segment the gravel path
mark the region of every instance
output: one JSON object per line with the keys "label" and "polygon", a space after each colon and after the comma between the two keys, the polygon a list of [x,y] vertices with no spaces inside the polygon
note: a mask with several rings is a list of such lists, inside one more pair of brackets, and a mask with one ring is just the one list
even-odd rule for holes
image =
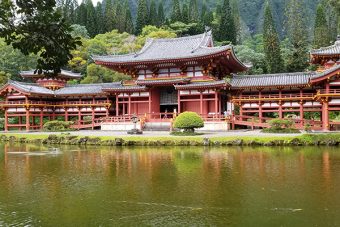
{"label": "gravel path", "polygon": [[[200,137],[239,137],[237,136],[244,137],[257,137],[255,136],[262,137],[290,137],[300,135],[302,134],[275,134],[263,133],[259,130],[253,130],[255,131],[247,130],[236,130],[238,131],[218,132],[204,132],[203,131],[204,135],[200,135]],[[124,137],[128,136],[130,137],[133,135],[129,135],[125,132],[107,131],[94,130],[96,131],[87,130],[83,130],[81,131],[76,131],[70,132],[71,135],[86,136],[107,136],[120,137]],[[145,131],[143,135],[135,135],[138,137],[144,136],[147,137],[173,137],[168,133],[170,132],[158,131]],[[15,132],[9,132],[8,134],[14,133],[12,134],[40,134],[38,135],[45,134],[59,134],[61,133],[45,132],[28,132],[19,131]]]}

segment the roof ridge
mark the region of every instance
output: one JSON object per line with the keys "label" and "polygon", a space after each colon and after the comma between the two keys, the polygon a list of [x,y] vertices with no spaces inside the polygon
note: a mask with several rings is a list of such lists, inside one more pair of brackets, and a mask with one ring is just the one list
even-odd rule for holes
{"label": "roof ridge", "polygon": [[171,41],[186,40],[194,39],[198,38],[202,36],[204,36],[205,33],[200,33],[202,34],[199,34],[191,36],[186,36],[171,38],[160,38],[154,39],[156,38],[152,39],[157,42],[167,42]]}
{"label": "roof ridge", "polygon": [[262,74],[246,75],[237,75],[233,74],[233,77],[245,78],[246,77],[272,77],[285,75],[286,76],[290,76],[307,75],[313,75],[318,74],[314,71],[308,71],[306,72],[300,72],[286,73],[282,72],[284,73],[267,74]]}

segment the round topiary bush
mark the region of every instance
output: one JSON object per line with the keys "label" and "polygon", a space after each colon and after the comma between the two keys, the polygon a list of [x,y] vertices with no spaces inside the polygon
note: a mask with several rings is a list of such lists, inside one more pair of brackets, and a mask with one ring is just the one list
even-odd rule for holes
{"label": "round topiary bush", "polygon": [[181,129],[182,129],[186,132],[194,132],[195,128],[200,128],[204,127],[204,122],[203,120],[197,113],[193,112],[186,112],[179,114],[176,118],[174,122],[174,128]]}
{"label": "round topiary bush", "polygon": [[50,121],[44,124],[43,126],[43,130],[46,131],[68,131],[72,130],[71,127],[71,125],[74,123],[70,121],[59,121],[55,120],[57,121]]}

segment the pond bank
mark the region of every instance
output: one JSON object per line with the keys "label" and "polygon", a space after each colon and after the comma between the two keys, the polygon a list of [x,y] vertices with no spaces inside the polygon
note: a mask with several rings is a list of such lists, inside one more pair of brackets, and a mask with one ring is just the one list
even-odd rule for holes
{"label": "pond bank", "polygon": [[274,134],[262,136],[224,136],[206,137],[202,136],[190,137],[160,136],[87,136],[75,135],[64,133],[47,134],[41,133],[42,134],[33,133],[35,134],[25,133],[20,134],[4,133],[0,133],[0,142],[6,142],[44,144],[81,145],[110,146],[318,146],[322,145],[327,146],[340,146],[340,133],[310,134],[287,136],[278,136]]}

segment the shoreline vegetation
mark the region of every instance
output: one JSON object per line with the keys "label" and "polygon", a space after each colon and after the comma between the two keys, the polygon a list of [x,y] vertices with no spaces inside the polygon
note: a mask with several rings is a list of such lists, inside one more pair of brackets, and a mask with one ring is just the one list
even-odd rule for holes
{"label": "shoreline vegetation", "polygon": [[247,136],[213,137],[208,138],[195,136],[181,137],[170,137],[136,136],[85,136],[71,135],[66,133],[46,134],[14,134],[0,133],[0,142],[19,143],[35,144],[60,145],[103,146],[340,146],[340,133],[306,134],[286,137],[280,136],[269,136],[267,135],[262,137],[256,136]]}

